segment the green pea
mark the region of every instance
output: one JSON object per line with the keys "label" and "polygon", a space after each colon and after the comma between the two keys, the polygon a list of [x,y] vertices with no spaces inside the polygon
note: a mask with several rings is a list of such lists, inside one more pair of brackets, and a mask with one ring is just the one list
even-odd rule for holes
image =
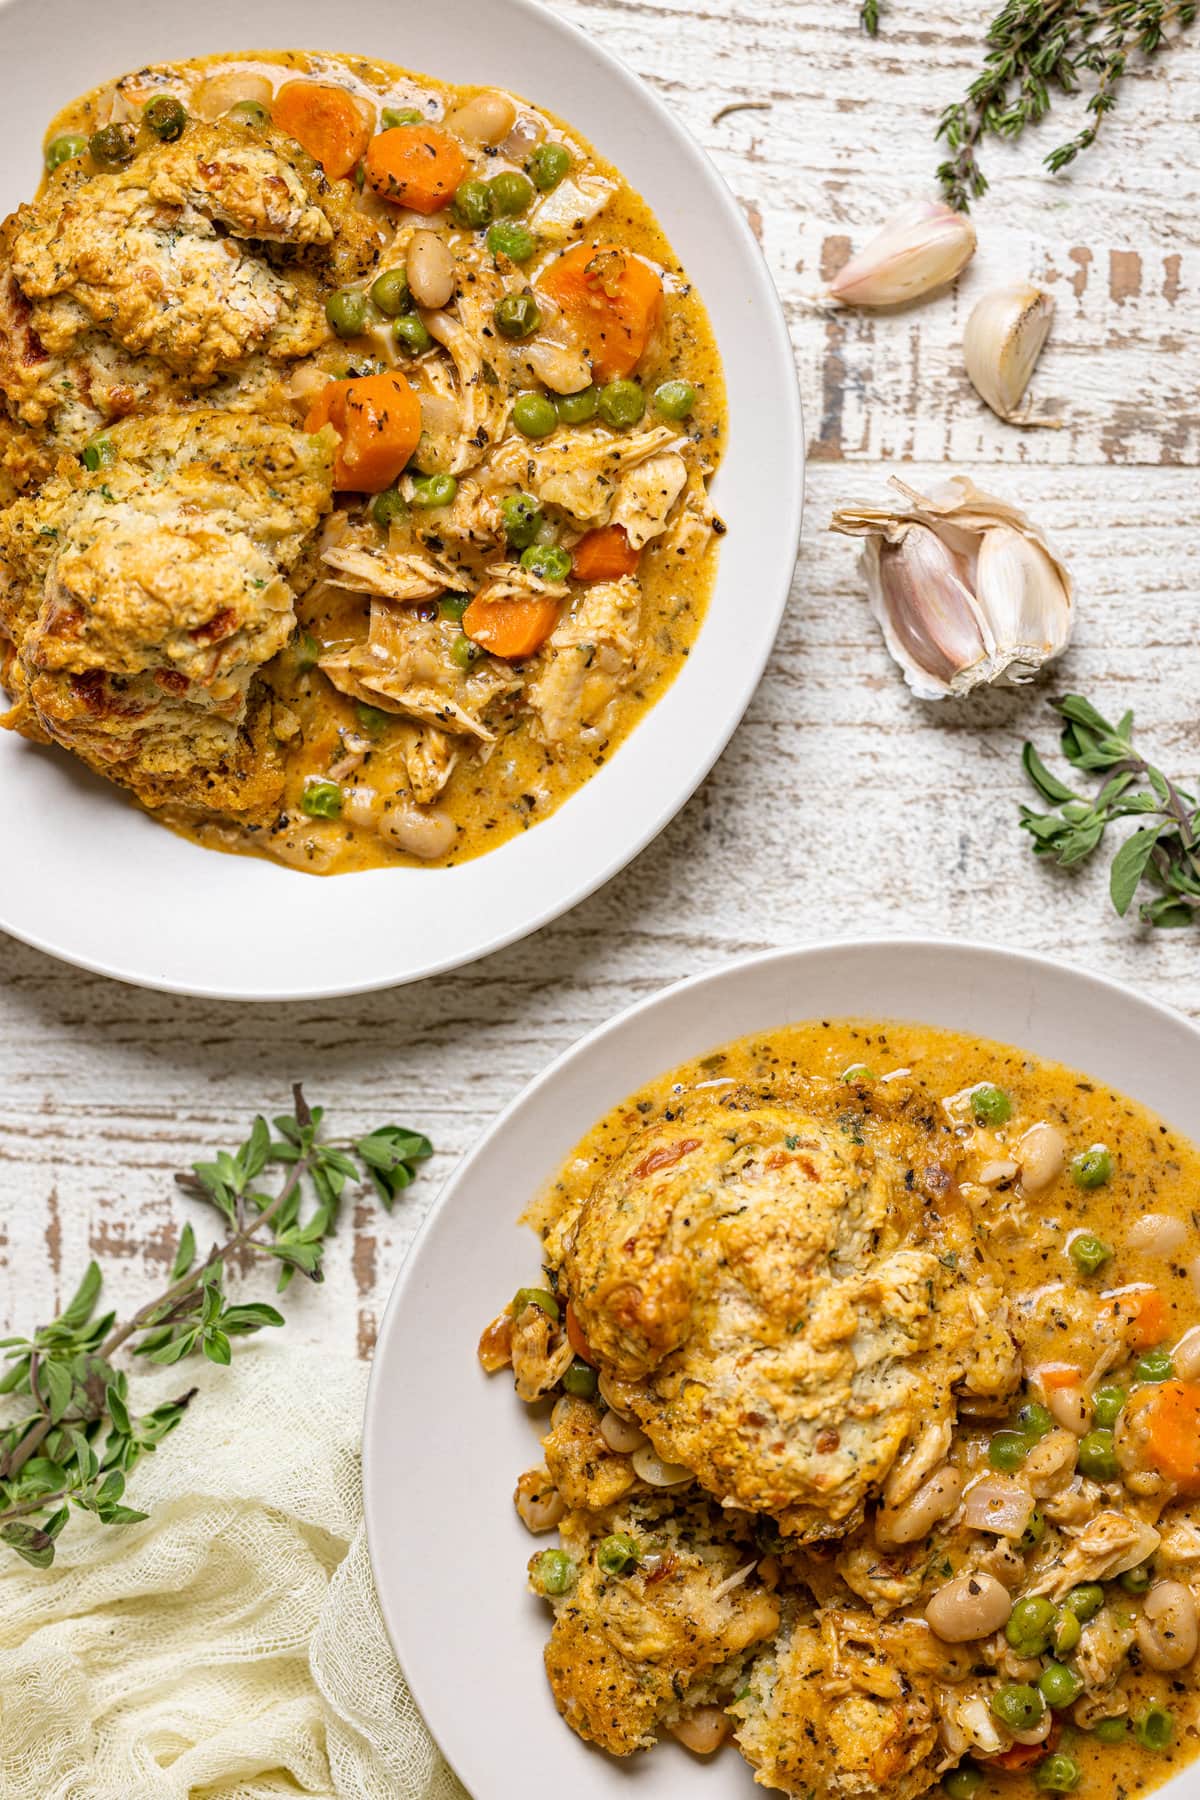
{"label": "green pea", "polygon": [[411,305],[410,291],[406,271],[403,267],[394,267],[383,272],[377,277],[370,290],[371,299],[378,309],[388,317],[394,318],[408,311]]}
{"label": "green pea", "polygon": [[342,790],[337,783],[329,780],[310,778],[306,784],[300,799],[300,806],[305,813],[312,817],[333,819],[341,814],[343,803]]}
{"label": "green pea", "polygon": [[383,530],[388,530],[393,523],[403,522],[408,517],[408,507],[403,495],[396,486],[384,490],[375,496],[371,509],[374,522]]}
{"label": "green pea", "polygon": [[168,142],[176,141],[182,134],[187,124],[188,116],[185,108],[175,96],[168,94],[159,94],[144,104],[142,114],[144,123],[160,140]]}
{"label": "green pea", "polygon": [[874,1073],[867,1064],[857,1063],[848,1067],[842,1074],[840,1078],[843,1083],[850,1085],[861,1085],[873,1082],[875,1078]]}
{"label": "green pea", "polygon": [[1067,1793],[1073,1791],[1079,1784],[1082,1778],[1082,1769],[1074,1758],[1064,1752],[1056,1752],[1046,1757],[1034,1771],[1034,1783],[1040,1789],[1054,1793]]}
{"label": "green pea", "polygon": [[568,1554],[560,1549],[547,1549],[536,1558],[532,1572],[534,1584],[543,1595],[561,1596],[574,1586],[577,1576],[576,1566]]}
{"label": "green pea", "polygon": [[527,177],[514,171],[506,171],[496,175],[486,184],[491,196],[493,217],[514,217],[526,211],[532,201],[534,192],[533,185]]}
{"label": "green pea", "polygon": [[355,705],[356,716],[360,727],[370,735],[377,736],[391,724],[393,715],[382,709],[370,705],[359,700]]}
{"label": "green pea", "polygon": [[470,603],[470,596],[461,594],[448,594],[443,596],[439,602],[439,614],[442,619],[451,622],[460,623],[464,614]]}
{"label": "green pea", "polygon": [[1124,1406],[1127,1396],[1125,1390],[1116,1385],[1106,1385],[1096,1390],[1093,1402],[1093,1414],[1094,1422],[1097,1426],[1110,1427],[1114,1425]]}
{"label": "green pea", "polygon": [[973,1116],[979,1126],[997,1126],[1006,1122],[1012,1115],[1012,1102],[1007,1093],[996,1085],[989,1083],[980,1083],[971,1090],[970,1099]]}
{"label": "green pea", "polygon": [[592,385],[572,394],[558,396],[554,402],[559,419],[565,424],[572,425],[586,423],[596,416],[599,403],[599,390]]}
{"label": "green pea", "polygon": [[495,305],[493,315],[496,326],[503,336],[511,340],[527,338],[537,330],[541,322],[540,311],[531,293],[507,294]]}
{"label": "green pea", "polygon": [[393,335],[413,356],[423,354],[431,348],[433,340],[431,335],[424,323],[416,313],[404,315],[396,319],[393,326]]}
{"label": "green pea", "polygon": [[501,512],[508,543],[514,549],[523,550],[532,545],[543,522],[543,514],[536,498],[524,493],[504,497],[501,503]]}
{"label": "green pea", "polygon": [[994,1434],[989,1442],[988,1457],[990,1465],[995,1469],[1010,1472],[1020,1467],[1028,1454],[1031,1445],[1028,1439],[1020,1431],[1002,1430]]}
{"label": "green pea", "polygon": [[1035,1442],[1047,1435],[1055,1427],[1055,1421],[1048,1408],[1038,1402],[1028,1402],[1019,1409],[1016,1418],[1016,1428],[1025,1436]]}
{"label": "green pea", "polygon": [[526,163],[526,169],[535,187],[542,192],[549,192],[558,186],[571,168],[572,160],[571,154],[562,143],[548,142],[534,148]]}
{"label": "green pea", "polygon": [[594,1369],[580,1358],[576,1358],[567,1369],[562,1378],[562,1385],[565,1392],[575,1397],[590,1398],[597,1392],[598,1378]]}
{"label": "green pea", "polygon": [[493,256],[506,256],[517,265],[526,262],[533,256],[536,246],[534,238],[525,226],[509,221],[500,221],[490,226],[486,239],[487,248]]}
{"label": "green pea", "polygon": [[1044,1516],[1041,1511],[1035,1508],[1023,1533],[1019,1542],[1021,1549],[1027,1551],[1035,1547],[1041,1540],[1045,1533],[1046,1525]]}
{"label": "green pea", "polygon": [[1152,1575],[1149,1563],[1143,1563],[1123,1572],[1119,1578],[1121,1587],[1127,1592],[1134,1594],[1144,1593],[1151,1584]]}
{"label": "green pea", "polygon": [[613,1575],[627,1575],[635,1571],[640,1561],[640,1553],[636,1541],[627,1533],[615,1533],[602,1540],[596,1551],[596,1563],[605,1573]]}
{"label": "green pea", "polygon": [[350,339],[361,335],[366,325],[367,313],[367,297],[360,291],[349,288],[336,291],[328,296],[325,307],[327,321],[336,334],[343,339]]}
{"label": "green pea", "polygon": [[126,124],[111,124],[93,133],[88,146],[93,160],[99,168],[111,171],[125,167],[132,161],[135,153],[135,128]]}
{"label": "green pea", "polygon": [[510,1309],[512,1317],[516,1319],[529,1305],[538,1307],[557,1323],[560,1318],[560,1311],[557,1300],[547,1289],[533,1288],[520,1288],[515,1295]]}
{"label": "green pea", "polygon": [[639,422],[645,411],[645,398],[643,390],[638,383],[627,379],[618,379],[608,383],[600,390],[598,410],[604,422],[616,429],[627,429]]}
{"label": "green pea", "polygon": [[1028,1684],[1004,1684],[992,1695],[990,1703],[992,1711],[999,1720],[1010,1729],[1016,1731],[1030,1730],[1039,1723],[1045,1712],[1045,1704],[1038,1689]]}
{"label": "green pea", "polygon": [[1174,1734],[1174,1719],[1170,1711],[1158,1703],[1151,1703],[1134,1717],[1133,1724],[1135,1738],[1144,1748],[1159,1752],[1167,1748]]}
{"label": "green pea", "polygon": [[110,439],[104,436],[95,439],[84,447],[81,456],[85,468],[92,472],[112,465],[115,461],[116,451]]}
{"label": "green pea", "polygon": [[564,582],[570,573],[572,560],[570,554],[556,545],[533,543],[523,551],[520,559],[521,566],[545,582]]}
{"label": "green pea", "polygon": [[1114,1448],[1113,1432],[1107,1429],[1093,1429],[1080,1440],[1078,1455],[1078,1467],[1084,1475],[1101,1482],[1115,1479],[1118,1472],[1118,1464]]}
{"label": "green pea", "polygon": [[1096,1274],[1113,1255],[1112,1248],[1095,1234],[1084,1232],[1072,1238],[1069,1244],[1069,1255],[1079,1271],[1085,1274]]}
{"label": "green pea", "polygon": [[1168,1352],[1160,1349],[1151,1351],[1141,1357],[1136,1364],[1134,1372],[1138,1381],[1145,1383],[1159,1383],[1170,1380],[1174,1377],[1175,1371],[1172,1359]]}
{"label": "green pea", "polygon": [[656,389],[654,395],[655,408],[662,416],[679,422],[689,416],[695,407],[697,396],[694,386],[685,380],[676,379],[665,382]]}
{"label": "green pea", "polygon": [[1060,1709],[1073,1703],[1083,1689],[1083,1681],[1074,1671],[1059,1662],[1051,1662],[1041,1672],[1038,1683],[1042,1696],[1051,1708]]}
{"label": "green pea", "polygon": [[1103,1587],[1099,1583],[1082,1584],[1071,1590],[1067,1595],[1063,1603],[1065,1609],[1081,1622],[1087,1622],[1097,1614],[1104,1604],[1105,1596]]}
{"label": "green pea", "polygon": [[451,645],[450,654],[452,660],[459,669],[468,670],[482,655],[482,649],[464,634],[460,634]]}
{"label": "green pea", "polygon": [[942,1786],[950,1800],[971,1800],[983,1784],[984,1778],[982,1772],[968,1762],[960,1765],[943,1777]]}
{"label": "green pea", "polygon": [[87,137],[79,133],[63,133],[56,137],[46,146],[44,157],[46,171],[51,174],[65,162],[82,156],[87,153],[89,146]]}
{"label": "green pea", "polygon": [[1095,1144],[1086,1151],[1080,1153],[1071,1160],[1070,1167],[1071,1176],[1077,1186],[1086,1190],[1098,1188],[1110,1181],[1113,1171],[1112,1155],[1103,1144]]}
{"label": "green pea", "polygon": [[1056,1609],[1052,1603],[1042,1597],[1026,1597],[1015,1604],[1004,1630],[1008,1642],[1020,1655],[1028,1657],[1041,1656],[1049,1647],[1056,1617]]}
{"label": "green pea", "polygon": [[448,506],[454,501],[457,491],[457,479],[449,474],[435,473],[416,480],[413,486],[412,503],[414,507],[426,510]]}
{"label": "green pea", "polygon": [[514,403],[512,415],[514,424],[523,435],[532,439],[540,439],[550,434],[556,427],[558,416],[553,405],[544,395],[531,392],[520,393]]}
{"label": "green pea", "polygon": [[1082,1633],[1082,1629],[1079,1618],[1070,1610],[1063,1608],[1059,1612],[1054,1629],[1052,1647],[1057,1657],[1061,1657],[1068,1654],[1078,1646]]}
{"label": "green pea", "polygon": [[1092,1734],[1101,1742],[1107,1744],[1115,1744],[1123,1742],[1128,1733],[1128,1721],[1123,1717],[1112,1717],[1099,1720],[1092,1727]]}
{"label": "green pea", "polygon": [[390,130],[397,127],[424,123],[424,116],[418,109],[412,108],[397,109],[385,106],[381,112],[381,125],[383,130]]}
{"label": "green pea", "polygon": [[268,108],[259,102],[248,99],[237,102],[223,115],[226,120],[253,129],[260,129],[271,123],[271,114]]}
{"label": "green pea", "polygon": [[456,191],[452,205],[453,212],[459,223],[468,228],[477,229],[489,223],[493,215],[493,197],[488,184],[473,178],[463,182]]}

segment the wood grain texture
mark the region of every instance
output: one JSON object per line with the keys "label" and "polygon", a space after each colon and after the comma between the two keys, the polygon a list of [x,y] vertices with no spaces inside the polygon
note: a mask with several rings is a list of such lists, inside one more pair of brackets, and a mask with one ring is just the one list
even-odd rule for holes
{"label": "wood grain texture", "polygon": [[[824,531],[832,505],[851,494],[878,494],[897,465],[916,484],[961,466],[1020,501],[1055,537],[1077,576],[1080,627],[1060,679],[1115,711],[1134,704],[1146,740],[1175,772],[1196,768],[1200,690],[1196,467],[1200,459],[1200,160],[1195,136],[1200,60],[1191,43],[1128,88],[1100,143],[1067,178],[1043,179],[1038,158],[1074,126],[1072,109],[1017,148],[988,149],[994,191],[976,211],[982,249],[954,296],[887,316],[824,313],[810,304],[827,277],[897,203],[932,190],[934,120],[974,69],[986,9],[894,1],[877,44],[858,35],[852,0],[558,0],[558,9],[634,66],[709,150],[749,216],[785,300],[804,392],[811,450],[805,546],[776,653],[740,733],[696,798],[628,872],[536,938],[450,977],[367,999],[256,1008],[193,1002],[118,987],[5,940],[0,1008],[0,1327],[33,1325],[67,1293],[90,1253],[105,1263],[112,1304],[135,1305],[164,1274],[181,1214],[204,1215],[172,1194],[170,1173],[198,1153],[235,1142],[257,1107],[282,1108],[297,1077],[349,1127],[393,1117],[427,1129],[440,1149],[435,1164],[388,1219],[368,1198],[348,1204],[323,1291],[293,1289],[288,1311],[296,1337],[369,1355],[388,1288],[443,1177],[499,1108],[556,1053],[630,1002],[739,953],[817,938],[912,929],[1049,950],[1126,979],[1200,1017],[1200,954],[1194,934],[1149,934],[1110,913],[1100,866],[1071,881],[1035,865],[1016,826],[1023,736],[1052,740],[1044,687],[935,708],[913,701],[883,653],[855,575],[855,546]],[[989,284],[1029,274],[1048,284],[1059,310],[1036,382],[1037,406],[1066,420],[1062,431],[1016,432],[990,417],[964,381],[959,348],[965,313]],[[771,111],[713,115],[739,99],[768,100]],[[514,1215],[525,1196],[497,1193],[496,1204]]]}

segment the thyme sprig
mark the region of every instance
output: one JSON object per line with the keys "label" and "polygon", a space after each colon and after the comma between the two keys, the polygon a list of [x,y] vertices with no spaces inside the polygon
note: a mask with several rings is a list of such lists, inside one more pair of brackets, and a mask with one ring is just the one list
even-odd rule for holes
{"label": "thyme sprig", "polygon": [[[388,1124],[341,1144],[322,1139],[323,1109],[309,1106],[297,1084],[291,1115],[256,1119],[246,1143],[175,1177],[180,1188],[212,1205],[223,1221],[224,1233],[199,1260],[193,1225],[182,1226],[167,1289],[121,1323],[113,1312],[95,1314],[103,1280],[98,1264],[91,1261],[72,1300],[57,1319],[26,1337],[0,1339],[7,1371],[0,1376],[0,1395],[29,1396],[30,1409],[0,1434],[0,1539],[36,1568],[48,1568],[73,1506],[111,1525],[131,1524],[148,1516],[123,1504],[126,1474],[179,1423],[196,1391],[193,1386],[137,1417],[130,1408],[127,1374],[112,1362],[120,1350],[168,1366],[200,1353],[218,1366],[232,1363],[232,1339],[286,1323],[277,1308],[261,1302],[231,1302],[224,1287],[229,1270],[256,1259],[275,1265],[281,1292],[298,1272],[320,1283],[326,1245],[335,1228],[346,1184],[369,1179],[387,1210],[433,1151],[426,1136]],[[270,1164],[286,1170],[275,1193],[263,1192],[258,1183]]]}
{"label": "thyme sprig", "polygon": [[950,152],[937,171],[946,201],[960,211],[986,192],[988,183],[979,163],[980,142],[988,134],[1012,140],[1044,118],[1050,109],[1052,89],[1069,96],[1091,82],[1093,89],[1087,102],[1089,124],[1043,159],[1051,173],[1063,169],[1095,141],[1105,117],[1114,108],[1132,57],[1153,58],[1196,19],[1197,0],[1043,0],[1007,0],[987,29],[983,69],[968,88],[965,99],[946,108],[936,131]]}
{"label": "thyme sprig", "polygon": [[1110,872],[1110,893],[1116,913],[1124,917],[1143,882],[1158,890],[1157,897],[1141,905],[1140,916],[1149,925],[1171,927],[1192,924],[1200,914],[1200,802],[1154,766],[1134,747],[1132,710],[1113,726],[1082,696],[1070,695],[1051,703],[1066,722],[1060,739],[1064,756],[1075,768],[1106,777],[1099,793],[1089,800],[1063,784],[1048,770],[1031,743],[1024,744],[1023,765],[1031,783],[1055,811],[1041,814],[1023,806],[1020,825],[1032,835],[1034,853],[1070,868],[1083,862],[1099,848],[1109,825],[1122,817],[1142,817],[1147,821],[1132,832],[1115,855]]}

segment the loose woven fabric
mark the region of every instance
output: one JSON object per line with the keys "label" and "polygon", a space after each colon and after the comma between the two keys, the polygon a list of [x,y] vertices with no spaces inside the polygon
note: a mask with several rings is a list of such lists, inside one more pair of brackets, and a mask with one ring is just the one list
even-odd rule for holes
{"label": "loose woven fabric", "polygon": [[267,1800],[300,1794],[327,1800],[465,1800],[465,1792],[440,1758],[404,1685],[382,1624],[367,1557],[362,1516],[359,1440],[366,1376],[360,1364],[258,1340],[237,1353],[231,1371],[188,1363],[131,1380],[131,1411],[140,1412],[196,1383],[200,1389],[180,1427],[131,1474],[126,1501],[152,1515],[142,1524],[114,1529],[73,1513],[51,1570],[35,1571],[0,1544],[0,1797],[9,1800]]}

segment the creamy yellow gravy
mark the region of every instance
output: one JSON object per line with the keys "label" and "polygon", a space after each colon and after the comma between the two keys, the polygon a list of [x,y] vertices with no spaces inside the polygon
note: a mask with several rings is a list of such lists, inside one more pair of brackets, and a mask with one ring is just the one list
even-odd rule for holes
{"label": "creamy yellow gravy", "polygon": [[[1148,1281],[1164,1296],[1170,1313],[1164,1338],[1171,1343],[1200,1320],[1200,1151],[1141,1105],[1086,1075],[1004,1044],[920,1025],[844,1020],[818,1020],[740,1039],[676,1067],[621,1101],[589,1130],[523,1218],[542,1233],[566,1210],[580,1204],[636,1132],[682,1097],[702,1088],[745,1083],[761,1091],[787,1090],[799,1077],[838,1081],[855,1065],[866,1065],[876,1079],[906,1069],[927,1088],[934,1104],[984,1081],[1004,1089],[1014,1103],[1011,1120],[996,1131],[999,1152],[1033,1121],[1046,1120],[1062,1129],[1072,1154],[1098,1143],[1108,1147],[1115,1171],[1107,1185],[1086,1192],[1075,1186],[1066,1170],[1038,1197],[1024,1231],[995,1235],[991,1245],[1011,1295],[1072,1282],[1067,1242],[1083,1228],[1105,1240],[1116,1252],[1099,1281],[1104,1293]],[[1057,1744],[1083,1771],[1076,1793],[1116,1800],[1158,1786],[1200,1752],[1200,1706],[1195,1663],[1176,1675],[1137,1671],[1130,1682],[1131,1714],[1139,1703],[1166,1702],[1176,1718],[1173,1742],[1161,1753],[1143,1749],[1130,1734],[1122,1745],[1106,1744],[1067,1723]],[[1066,1357],[1086,1361],[1086,1348],[1054,1327],[1052,1310],[1022,1336],[1026,1364]],[[1130,1244],[1130,1231],[1148,1215],[1170,1215],[1186,1226],[1185,1244],[1168,1257]],[[1046,1800],[1033,1773],[988,1772],[978,1800]],[[853,1084],[846,1085],[845,1119],[853,1129]],[[996,1210],[1006,1206],[1005,1190],[993,1194]]]}
{"label": "creamy yellow gravy", "polygon": [[[283,860],[312,873],[328,874],[391,866],[451,866],[495,847],[543,820],[605,763],[677,676],[701,626],[715,579],[719,535],[704,553],[682,569],[653,542],[643,551],[639,574],[642,592],[641,648],[635,673],[608,715],[611,727],[603,745],[553,751],[533,737],[522,718],[483,756],[464,751],[438,804],[459,826],[458,838],[447,856],[417,859],[387,845],[375,829],[346,819],[294,823],[307,781],[325,777],[344,734],[363,732],[357,706],[310,665],[314,646],[334,649],[362,635],[369,604],[358,597],[323,586],[297,604],[298,644],[277,658],[265,677],[300,719],[300,737],[287,756],[283,805],[293,817],[289,825],[263,829],[170,820],[181,833],[210,848]],[[715,469],[724,449],[726,408],[722,368],[708,314],[650,209],[615,167],[540,102],[529,102],[580,159],[619,185],[587,232],[624,246],[661,267],[667,292],[662,332],[636,373],[648,393],[667,378],[690,380],[700,396],[694,412],[683,426]],[[291,50],[218,55],[166,64],[121,79],[134,103],[157,90],[164,75],[181,77],[188,86],[225,71],[250,70],[273,80],[302,75],[337,81],[381,107],[419,107],[433,93],[448,111],[481,88],[449,84],[380,60]],[[374,721],[373,746],[343,786],[402,792],[407,782],[394,726]],[[45,141],[70,130],[89,134],[108,113],[113,83],[70,102],[51,122]],[[330,375],[353,373],[347,346],[334,342],[327,351]],[[471,233],[450,231],[450,246],[472,240]]]}

